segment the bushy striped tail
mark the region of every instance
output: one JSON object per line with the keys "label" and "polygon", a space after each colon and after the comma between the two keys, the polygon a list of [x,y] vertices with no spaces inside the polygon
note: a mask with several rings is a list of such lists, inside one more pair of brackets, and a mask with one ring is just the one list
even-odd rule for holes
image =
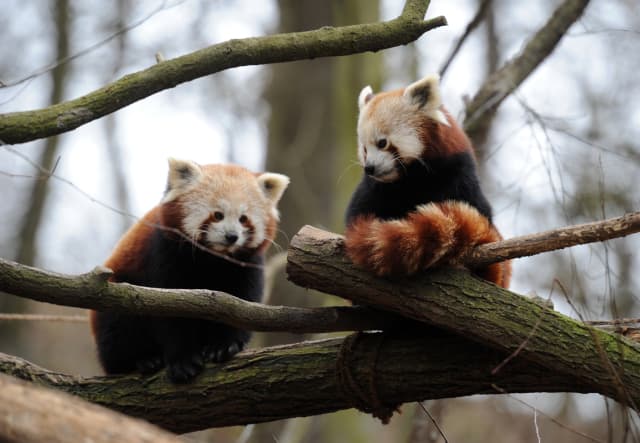
{"label": "bushy striped tail", "polygon": [[[361,216],[352,221],[346,229],[346,253],[355,264],[380,276],[410,275],[427,268],[441,266],[461,266],[460,259],[478,245],[498,241],[502,239],[499,233],[489,221],[473,207],[464,202],[454,201],[448,201],[440,203],[431,203],[420,206],[403,219],[386,221],[380,220],[372,216]],[[511,271],[510,261],[490,265],[484,268],[472,270],[479,276],[504,287],[508,287]]]}

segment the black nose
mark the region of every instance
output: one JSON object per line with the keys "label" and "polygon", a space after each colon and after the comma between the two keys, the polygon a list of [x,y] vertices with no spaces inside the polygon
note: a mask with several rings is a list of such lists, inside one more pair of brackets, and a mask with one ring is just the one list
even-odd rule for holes
{"label": "black nose", "polygon": [[225,239],[229,245],[234,244],[238,239],[238,235],[233,233],[228,233],[226,234],[225,235]]}
{"label": "black nose", "polygon": [[375,166],[371,165],[368,165],[364,167],[364,170],[365,174],[370,175],[374,175],[375,171]]}

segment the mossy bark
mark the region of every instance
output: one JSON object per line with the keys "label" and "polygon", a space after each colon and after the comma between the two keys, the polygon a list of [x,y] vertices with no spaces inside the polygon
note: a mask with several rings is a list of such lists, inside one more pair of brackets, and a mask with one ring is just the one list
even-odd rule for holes
{"label": "mossy bark", "polygon": [[[287,418],[314,415],[359,406],[363,408],[392,407],[405,402],[479,394],[497,393],[499,388],[511,393],[547,391],[599,392],[597,388],[585,384],[570,375],[549,373],[544,367],[521,360],[515,361],[497,375],[491,375],[491,370],[505,358],[505,354],[442,331],[416,328],[409,333],[362,333],[354,340],[333,339],[246,351],[224,364],[210,364],[192,384],[174,386],[168,382],[163,371],[146,379],[136,375],[84,378],[53,373],[37,367],[15,357],[0,355],[0,372],[76,395],[84,399],[148,421],[175,432],[186,432],[213,427],[262,422]],[[356,385],[345,384],[340,374],[346,372]]]}
{"label": "mossy bark", "polygon": [[179,316],[212,320],[236,327],[255,331],[311,333],[374,329],[381,329],[398,320],[396,316],[361,307],[339,306],[333,307],[305,308],[289,306],[273,306],[250,302],[220,291],[167,289],[142,287],[123,283],[112,283],[108,281],[112,271],[100,266],[88,273],[76,276],[69,276],[22,265],[8,260],[0,259],[0,290],[18,296],[38,301],[73,307],[161,316]]}
{"label": "mossy bark", "polygon": [[283,62],[333,56],[347,55],[369,51],[376,51],[406,44],[415,40],[430,29],[447,23],[442,16],[425,21],[424,18],[429,2],[422,0],[407,0],[402,16],[387,22],[347,26],[338,28],[326,27],[313,31],[289,33],[262,37],[229,40],[174,59],[163,61],[144,70],[127,75],[112,83],[79,98],[38,110],[10,113],[0,115],[0,144],[11,144],[22,143],[66,132],[113,112],[158,92],[198,78],[235,67]]}
{"label": "mossy bark", "polygon": [[[413,279],[373,279],[370,274],[354,268],[343,253],[342,236],[308,228],[293,239],[289,259],[289,276],[299,284],[342,296],[416,321],[391,322],[386,333],[361,333],[347,338],[304,343],[243,352],[226,364],[212,364],[190,385],[171,385],[162,372],[145,379],[135,375],[81,378],[49,372],[11,356],[0,357],[0,371],[42,385],[58,388],[85,399],[152,422],[177,432],[319,414],[356,406],[381,416],[403,402],[501,392],[592,392],[604,394],[636,409],[640,390],[640,348],[624,339],[586,326],[513,293],[454,270],[431,272]],[[18,271],[0,272],[0,282],[45,299],[44,292],[59,290],[68,303],[77,305],[78,292],[70,291],[68,284],[79,290],[93,289],[97,296],[80,301],[90,306],[102,297],[117,301],[119,297],[130,297],[119,308],[167,312],[169,304],[153,304],[153,296],[168,299],[175,295],[168,291],[107,283],[108,272],[101,270],[75,278],[53,275],[46,289],[32,277],[44,271],[18,266]],[[204,305],[188,300],[188,293],[182,301],[200,310],[199,316],[209,317]],[[438,326],[428,328],[422,322]]]}
{"label": "mossy bark", "polygon": [[546,367],[554,373],[568,375],[637,410],[640,399],[640,347],[625,338],[602,331],[574,320],[526,298],[471,276],[463,270],[440,270],[427,272],[414,278],[397,280],[374,278],[368,273],[355,268],[344,255],[342,237],[306,226],[291,242],[287,272],[290,279],[299,285],[347,298],[356,303],[399,314],[452,332],[475,342],[510,354],[512,358],[498,369],[498,373],[518,361],[526,361]]}

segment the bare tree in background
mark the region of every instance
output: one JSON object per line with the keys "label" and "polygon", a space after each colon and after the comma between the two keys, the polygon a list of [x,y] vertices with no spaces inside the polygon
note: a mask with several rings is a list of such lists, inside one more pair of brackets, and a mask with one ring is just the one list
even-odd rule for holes
{"label": "bare tree in background", "polygon": [[[18,247],[15,258],[18,262],[30,265],[36,265],[38,258],[38,233],[45,213],[49,192],[49,182],[44,175],[41,179],[34,181],[29,195],[26,200],[26,206],[22,219],[18,224],[20,231],[18,238]],[[70,23],[71,17],[69,0],[61,0],[56,2],[51,11],[52,15],[51,19],[55,25],[56,34],[55,43],[55,59],[62,59],[68,56],[70,51]],[[51,71],[51,91],[49,103],[53,104],[61,102],[64,98],[69,66],[64,64],[57,67]],[[59,150],[59,137],[55,136],[45,140],[40,158],[35,162],[45,170],[53,170]],[[22,327],[18,324],[4,324],[0,321],[0,340],[3,349],[11,349],[21,341],[15,339],[20,336]],[[0,312],[21,312],[25,306],[24,299],[14,297],[10,295],[4,294],[0,300]]]}

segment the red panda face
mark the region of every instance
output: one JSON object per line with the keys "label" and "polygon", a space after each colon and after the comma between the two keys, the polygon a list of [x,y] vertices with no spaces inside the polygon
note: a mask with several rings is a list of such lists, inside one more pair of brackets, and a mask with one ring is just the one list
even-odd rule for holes
{"label": "red panda face", "polygon": [[216,251],[231,254],[241,249],[259,249],[273,240],[278,219],[277,204],[289,182],[287,177],[279,174],[265,173],[257,175],[241,167],[233,165],[209,165],[201,166],[191,162],[171,159],[167,190],[162,201],[164,210],[164,223],[178,229],[194,242]]}
{"label": "red panda face", "polygon": [[429,147],[425,145],[425,121],[429,121],[431,125],[449,125],[447,118],[440,109],[441,103],[437,76],[429,76],[401,90],[380,93],[374,96],[371,88],[367,87],[362,90],[358,100],[360,112],[358,122],[358,158],[367,175],[381,182],[391,182],[397,180],[402,174],[407,165],[415,161],[421,161]]}

